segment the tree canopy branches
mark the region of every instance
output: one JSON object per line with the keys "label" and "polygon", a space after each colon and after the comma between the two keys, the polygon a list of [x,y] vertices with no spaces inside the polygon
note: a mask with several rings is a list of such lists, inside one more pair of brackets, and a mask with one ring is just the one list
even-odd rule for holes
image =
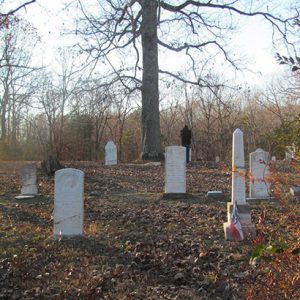
{"label": "tree canopy branches", "polygon": [[3,13],[5,12],[0,12],[0,18],[5,17],[12,15],[13,15],[20,10],[33,3],[37,1],[35,0],[30,0],[32,1],[28,1],[12,9],[7,12]]}
{"label": "tree canopy branches", "polygon": [[[95,60],[106,60],[113,71],[112,81],[118,80],[128,91],[140,89],[142,93],[142,112],[143,134],[143,141],[153,134],[146,128],[157,127],[153,122],[159,122],[159,117],[153,114],[158,114],[159,96],[158,87],[159,73],[170,76],[174,79],[190,84],[202,86],[210,85],[205,76],[212,72],[208,67],[205,75],[200,65],[206,65],[206,61],[222,61],[216,57],[221,57],[223,63],[239,70],[239,65],[236,58],[231,53],[231,43],[238,21],[243,17],[261,17],[272,26],[274,42],[279,39],[287,45],[292,45],[289,36],[294,21],[300,17],[296,9],[294,16],[283,17],[274,11],[270,0],[270,7],[266,6],[264,11],[262,8],[266,2],[255,8],[253,3],[241,0],[201,1],[189,0],[183,1],[139,0],[98,0],[98,6],[94,5],[92,9],[82,1],[78,0],[83,16],[75,32],[83,37],[82,49],[90,54],[91,58]],[[168,52],[182,53],[186,55],[182,58],[188,70],[187,76],[183,78],[182,73],[166,70],[163,59],[159,61],[160,48]],[[159,147],[152,151],[150,144],[144,143],[144,152],[150,152],[158,154]],[[159,131],[155,132],[155,141],[160,140]],[[116,53],[122,53],[122,58],[117,58]],[[155,108],[155,113],[150,112],[150,108]],[[153,139],[150,143],[157,144]]]}
{"label": "tree canopy branches", "polygon": [[[166,50],[176,52],[185,51],[187,57],[191,60],[191,68],[194,64],[193,60],[196,55],[195,50],[202,52],[206,46],[215,46],[215,52],[222,54],[226,61],[232,66],[237,69],[239,68],[235,60],[231,57],[226,36],[230,36],[235,26],[235,16],[255,17],[260,16],[264,18],[282,38],[286,43],[290,43],[288,38],[289,28],[298,17],[298,13],[291,17],[282,18],[278,15],[270,13],[271,9],[265,11],[261,10],[256,10],[241,1],[208,1],[204,2],[188,0],[178,4],[174,4],[169,1],[158,1],[154,0],[157,10],[158,45]],[[142,68],[140,59],[141,47],[139,39],[141,35],[142,13],[142,8],[143,0],[119,1],[108,0],[104,1],[98,1],[100,10],[95,14],[88,10],[88,5],[84,4],[81,0],[78,0],[80,8],[83,13],[84,17],[76,31],[76,33],[86,37],[85,42],[85,46],[81,45],[82,49],[90,53],[94,59],[98,60],[117,51],[129,51],[133,49],[135,53],[131,53],[131,60],[135,56],[135,61],[132,65],[133,76],[136,77],[138,73],[137,70]]]}

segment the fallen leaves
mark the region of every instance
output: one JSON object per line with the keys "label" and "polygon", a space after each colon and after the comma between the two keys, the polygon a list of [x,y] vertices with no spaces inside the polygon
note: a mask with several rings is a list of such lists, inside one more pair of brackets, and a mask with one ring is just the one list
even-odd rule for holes
{"label": "fallen leaves", "polygon": [[[258,275],[249,271],[249,259],[252,247],[249,243],[225,242],[222,223],[226,221],[226,203],[204,198],[208,190],[221,190],[228,194],[230,190],[231,173],[215,166],[206,167],[191,163],[187,170],[188,192],[194,193],[191,198],[180,200],[163,200],[164,171],[162,166],[131,166],[122,165],[112,168],[100,166],[95,163],[78,163],[71,166],[85,171],[85,236],[81,238],[56,240],[52,238],[53,178],[41,177],[39,189],[43,196],[34,199],[23,201],[16,201],[12,195],[19,193],[18,181],[15,174],[0,178],[0,184],[6,185],[6,180],[11,180],[1,197],[0,216],[0,298],[31,298],[109,299],[242,299],[248,282],[255,281]],[[264,222],[270,226],[275,225],[281,213],[276,207],[266,207]],[[261,207],[253,207],[253,217],[257,222],[261,213]]]}

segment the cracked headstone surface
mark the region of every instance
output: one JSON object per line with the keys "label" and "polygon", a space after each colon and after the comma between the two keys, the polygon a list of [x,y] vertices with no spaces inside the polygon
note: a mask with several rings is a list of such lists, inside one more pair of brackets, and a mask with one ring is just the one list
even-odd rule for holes
{"label": "cracked headstone surface", "polygon": [[71,168],[67,168],[55,172],[55,187],[54,210],[54,236],[74,236],[83,234],[83,223],[84,205],[83,201],[84,185],[84,173],[80,170],[75,169]]}
{"label": "cracked headstone surface", "polygon": [[105,165],[117,165],[117,148],[113,141],[109,141],[106,145],[105,148]]}
{"label": "cracked headstone surface", "polygon": [[269,154],[269,153],[261,149],[258,149],[254,152],[250,153],[250,184],[249,197],[255,199],[266,199],[270,197],[270,189],[271,185],[270,180]]}
{"label": "cracked headstone surface", "polygon": [[170,146],[165,149],[165,194],[186,194],[186,148],[182,146]]}

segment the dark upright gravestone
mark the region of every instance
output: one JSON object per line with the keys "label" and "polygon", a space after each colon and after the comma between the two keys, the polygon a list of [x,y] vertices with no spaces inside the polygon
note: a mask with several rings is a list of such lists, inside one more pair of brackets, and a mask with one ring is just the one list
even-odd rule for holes
{"label": "dark upright gravestone", "polygon": [[183,129],[181,131],[181,140],[182,146],[186,147],[186,162],[188,163],[190,160],[190,149],[192,134],[191,130],[189,129],[187,125],[185,125]]}

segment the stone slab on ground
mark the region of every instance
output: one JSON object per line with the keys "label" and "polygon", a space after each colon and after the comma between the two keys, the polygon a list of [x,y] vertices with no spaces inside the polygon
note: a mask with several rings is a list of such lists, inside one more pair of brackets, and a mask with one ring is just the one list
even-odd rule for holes
{"label": "stone slab on ground", "polygon": [[186,199],[190,197],[188,193],[164,193],[163,195],[163,199]]}
{"label": "stone slab on ground", "polygon": [[31,199],[36,197],[39,195],[19,195],[15,197],[15,199],[20,200],[27,199]]}
{"label": "stone slab on ground", "polygon": [[246,202],[251,205],[255,204],[266,203],[270,203],[274,204],[278,203],[278,200],[274,197],[270,197],[266,198],[248,198],[247,197]]}
{"label": "stone slab on ground", "polygon": [[221,199],[219,198],[223,199],[225,196],[225,194],[221,191],[208,191],[206,197],[208,198],[217,199]]}

